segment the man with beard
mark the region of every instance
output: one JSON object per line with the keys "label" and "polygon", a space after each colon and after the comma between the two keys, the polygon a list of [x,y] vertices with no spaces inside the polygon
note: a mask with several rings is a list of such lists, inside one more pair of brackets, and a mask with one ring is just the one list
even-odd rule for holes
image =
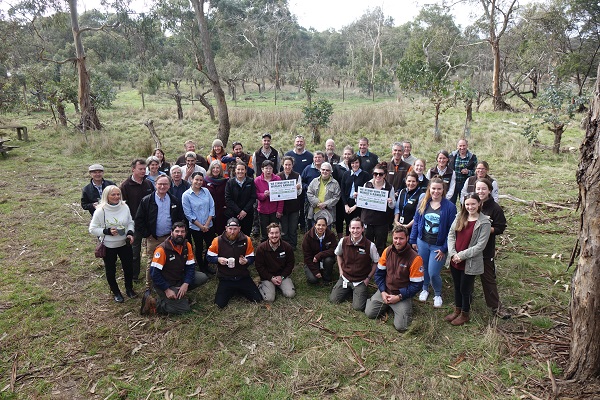
{"label": "man with beard", "polygon": [[424,279],[422,258],[412,248],[408,243],[408,230],[403,226],[398,226],[393,229],[393,244],[385,249],[379,260],[375,276],[375,281],[379,290],[367,301],[365,312],[368,318],[374,319],[386,312],[390,307],[394,314],[394,326],[396,330],[402,332],[408,329],[412,319],[412,297],[421,291]]}
{"label": "man with beard", "polygon": [[294,267],[295,261],[294,252],[290,244],[281,240],[281,229],[279,223],[271,223],[266,227],[268,239],[260,244],[257,248],[256,255],[256,270],[258,271],[261,281],[259,288],[265,302],[272,302],[275,300],[277,287],[280,289],[284,297],[289,298],[295,297],[296,291],[293,283],[290,277]]}
{"label": "man with beard", "polygon": [[238,162],[242,162],[247,165],[247,174],[250,178],[254,177],[253,156],[248,153],[244,152],[243,145],[238,141],[234,141],[232,145],[232,152],[230,155],[226,155],[222,157],[221,162],[227,165],[227,169],[223,171],[226,178],[234,177],[235,173],[235,168]]}
{"label": "man with beard", "polygon": [[[169,314],[173,315],[180,314],[190,311],[190,305],[186,295],[188,291],[192,290],[208,281],[208,275],[195,270],[196,265],[191,244],[185,239],[186,233],[185,222],[175,222],[172,227],[170,236],[156,248],[150,267],[150,274],[158,297],[156,301],[156,312],[165,315]],[[143,315],[152,313],[149,305],[151,301],[149,296],[145,294],[142,300],[141,312]]]}
{"label": "man with beard", "polygon": [[209,263],[217,264],[217,276],[219,281],[215,298],[215,304],[220,308],[224,308],[229,302],[232,297],[236,295],[241,295],[251,301],[258,302],[262,301],[263,297],[250,276],[248,268],[254,261],[254,250],[252,242],[248,236],[241,232],[240,223],[238,219],[232,217],[227,220],[225,233],[213,239],[212,243],[207,252],[206,257]]}
{"label": "man with beard", "polygon": [[327,220],[323,215],[316,218],[314,227],[308,231],[304,237],[302,244],[305,274],[309,283],[316,284],[321,278],[323,283],[329,283],[332,281],[333,267],[336,261],[334,252],[337,241],[336,235],[327,227]]}

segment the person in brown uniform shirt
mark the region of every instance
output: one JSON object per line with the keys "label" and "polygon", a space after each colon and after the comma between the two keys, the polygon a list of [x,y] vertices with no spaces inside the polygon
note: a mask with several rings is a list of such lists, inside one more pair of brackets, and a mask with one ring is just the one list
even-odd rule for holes
{"label": "person in brown uniform shirt", "polygon": [[308,231],[304,236],[302,244],[305,274],[309,283],[316,284],[321,278],[323,283],[330,283],[332,280],[333,267],[336,261],[334,252],[337,241],[336,235],[327,227],[327,219],[323,216],[318,216],[315,221],[315,226]]}
{"label": "person in brown uniform shirt", "polygon": [[258,288],[266,302],[274,302],[276,294],[276,288],[280,289],[284,297],[291,298],[295,297],[296,293],[294,285],[290,277],[295,263],[295,258],[292,246],[286,242],[281,240],[281,229],[279,223],[271,223],[266,228],[268,239],[259,245],[256,250],[255,267],[259,274],[261,281]]}
{"label": "person in brown uniform shirt", "polygon": [[379,257],[377,250],[374,244],[363,236],[363,224],[360,218],[353,218],[350,223],[350,235],[345,237],[340,240],[335,251],[339,269],[340,277],[331,292],[330,299],[331,303],[340,303],[346,298],[352,295],[352,306],[355,310],[364,311],[368,295],[368,283],[373,278]]}

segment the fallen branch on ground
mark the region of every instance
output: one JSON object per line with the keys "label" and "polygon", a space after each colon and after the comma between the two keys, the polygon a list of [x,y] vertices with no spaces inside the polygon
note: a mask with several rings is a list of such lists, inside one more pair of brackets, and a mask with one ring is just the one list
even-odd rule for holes
{"label": "fallen branch on ground", "polygon": [[541,205],[553,208],[555,208],[574,211],[576,209],[573,207],[568,207],[552,203],[527,200],[521,199],[509,194],[505,194],[507,195],[499,195],[500,200],[501,199],[508,199],[517,202],[523,203],[535,208],[537,205]]}

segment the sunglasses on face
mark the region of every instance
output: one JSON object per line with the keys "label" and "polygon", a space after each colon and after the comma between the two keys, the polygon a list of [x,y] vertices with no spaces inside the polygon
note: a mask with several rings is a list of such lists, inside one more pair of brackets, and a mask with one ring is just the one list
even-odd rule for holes
{"label": "sunglasses on face", "polygon": [[386,174],[382,172],[373,172],[373,174],[372,172],[373,176],[383,176]]}

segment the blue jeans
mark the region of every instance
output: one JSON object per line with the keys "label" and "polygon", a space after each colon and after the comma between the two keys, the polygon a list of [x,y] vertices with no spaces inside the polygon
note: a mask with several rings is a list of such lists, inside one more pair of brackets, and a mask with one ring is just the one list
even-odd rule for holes
{"label": "blue jeans", "polygon": [[417,239],[418,254],[420,255],[423,260],[424,270],[424,275],[423,290],[428,290],[430,282],[434,290],[435,296],[441,296],[442,285],[441,270],[445,264],[447,253],[445,253],[443,259],[439,261],[435,260],[436,254],[435,250],[441,250],[442,246],[432,245],[420,239]]}

